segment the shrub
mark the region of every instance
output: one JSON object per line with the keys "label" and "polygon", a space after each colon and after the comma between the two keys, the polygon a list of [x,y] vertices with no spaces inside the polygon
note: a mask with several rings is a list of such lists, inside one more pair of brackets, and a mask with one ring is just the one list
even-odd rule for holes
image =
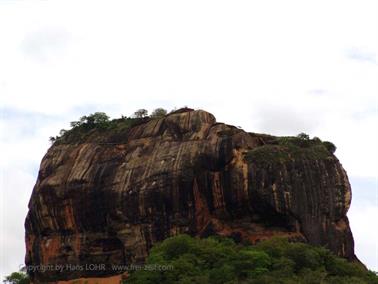
{"label": "shrub", "polygon": [[30,280],[28,276],[25,272],[21,271],[17,272],[15,272],[11,273],[8,277],[7,275],[3,281],[3,283],[16,284],[29,284],[30,282]]}
{"label": "shrub", "polygon": [[322,142],[322,143],[330,153],[333,153],[331,154],[335,153],[336,149],[336,147],[333,143],[328,141],[326,141]]}
{"label": "shrub", "polygon": [[298,138],[304,140],[310,140],[310,138],[308,134],[301,132],[303,133],[298,134],[297,137]]}
{"label": "shrub", "polygon": [[331,142],[323,142],[317,137],[310,139],[308,135],[304,133],[300,133],[295,137],[288,136],[278,137],[274,137],[268,141],[268,143],[248,151],[245,157],[247,161],[262,165],[263,166],[268,166],[274,163],[283,163],[298,159],[317,160],[331,158],[336,148]]}
{"label": "shrub", "polygon": [[321,267],[321,259],[319,254],[313,249],[307,245],[302,243],[295,243],[287,246],[285,253],[285,256],[294,261],[295,265],[295,271],[298,272],[302,270],[303,269],[309,269],[314,270],[319,267]]}
{"label": "shrub", "polygon": [[157,248],[158,250],[162,252],[165,258],[169,260],[174,259],[186,253],[190,252],[193,248],[195,244],[193,239],[187,235],[180,235],[176,237],[169,239],[161,244],[161,246]]}
{"label": "shrub", "polygon": [[213,283],[226,284],[237,283],[254,283],[258,284],[269,283],[288,284],[301,283],[305,284],[314,283],[332,284],[337,283],[378,283],[378,277],[355,264],[339,258],[324,248],[317,247],[302,243],[290,243],[284,238],[275,238],[261,242],[254,246],[235,244],[231,239],[216,237],[204,239],[193,238],[187,235],[180,235],[166,239],[160,244],[156,244],[151,250],[146,262],[152,264],[171,265],[173,269],[168,271],[151,271],[141,270],[132,272],[130,278],[124,283],[201,283],[206,284]]}
{"label": "shrub", "polygon": [[313,137],[312,141],[314,141],[316,143],[321,143],[322,142],[320,138],[316,137]]}
{"label": "shrub", "polygon": [[134,118],[143,118],[148,116],[148,111],[145,109],[140,109],[135,112],[134,113]]}
{"label": "shrub", "polygon": [[[98,127],[105,127],[108,125],[109,121],[109,116],[105,115],[107,114],[103,112],[96,112],[87,116],[82,116],[79,121],[74,121],[70,123],[70,124],[72,128],[79,127],[91,128]],[[63,133],[67,131],[66,130],[60,130],[64,132],[59,134],[61,135],[61,136],[65,134]]]}
{"label": "shrub", "polygon": [[150,117],[153,118],[159,118],[163,117],[167,114],[167,110],[166,110],[162,108],[158,108],[154,110],[152,111],[154,112],[152,112]]}
{"label": "shrub", "polygon": [[68,130],[62,129],[58,136],[52,137],[49,138],[50,142],[58,144],[63,144],[93,142],[105,142],[116,143],[120,141],[125,141],[129,129],[141,123],[147,122],[149,119],[148,117],[134,118],[123,116],[121,118],[110,120],[108,115],[102,112],[97,112],[87,116],[83,116],[77,121],[70,122],[71,129]]}

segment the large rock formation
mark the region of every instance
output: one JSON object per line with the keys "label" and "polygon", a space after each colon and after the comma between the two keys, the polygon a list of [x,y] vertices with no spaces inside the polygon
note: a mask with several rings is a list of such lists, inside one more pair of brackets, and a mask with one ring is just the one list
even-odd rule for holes
{"label": "large rock formation", "polygon": [[[159,119],[147,119],[138,125],[118,131],[117,135],[96,133],[95,129],[89,137],[76,143],[55,143],[48,151],[42,161],[38,178],[29,203],[29,212],[25,221],[26,233],[26,265],[50,265],[50,269],[38,270],[30,273],[35,282],[44,282],[89,277],[113,276],[121,273],[111,265],[138,263],[142,262],[153,244],[175,234],[184,233],[200,236],[215,234],[233,237],[237,241],[248,240],[254,242],[274,236],[286,236],[293,240],[300,240],[327,247],[335,253],[351,260],[355,258],[353,240],[346,214],[351,201],[351,190],[346,173],[337,159],[319,139],[277,137],[260,134],[248,133],[236,127],[217,122],[212,114],[199,110],[183,109]],[[93,139],[98,135],[102,135],[102,139]],[[98,269],[92,264],[99,264]]]}

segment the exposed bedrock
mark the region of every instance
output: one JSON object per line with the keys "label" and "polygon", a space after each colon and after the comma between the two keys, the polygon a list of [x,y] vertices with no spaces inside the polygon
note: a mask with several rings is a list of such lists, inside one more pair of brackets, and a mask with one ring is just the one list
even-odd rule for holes
{"label": "exposed bedrock", "polygon": [[312,244],[325,246],[338,255],[353,260],[354,256],[353,239],[346,214],[351,203],[351,188],[345,171],[336,157],[324,147],[320,140],[297,145],[282,138],[262,134],[248,133],[236,127],[217,122],[212,114],[201,110],[184,109],[159,119],[152,119],[128,129],[116,139],[110,135],[105,141],[99,142],[92,139],[69,144],[57,143],[51,146],[41,163],[39,175],[29,203],[29,212],[25,221],[26,233],[26,265],[67,265],[106,264],[106,269],[50,271],[30,273],[36,283],[87,277],[111,276],[119,273],[111,268],[112,264],[127,264],[143,262],[153,244],[173,235],[184,233],[200,236],[215,234],[229,236],[237,240],[254,242],[274,236],[286,236],[293,240],[306,241]]}

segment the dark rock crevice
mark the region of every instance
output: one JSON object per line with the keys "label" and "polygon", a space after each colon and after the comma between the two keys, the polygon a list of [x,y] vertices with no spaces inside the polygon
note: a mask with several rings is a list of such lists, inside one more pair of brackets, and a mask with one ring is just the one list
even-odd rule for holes
{"label": "dark rock crevice", "polygon": [[[143,262],[153,244],[170,236],[183,233],[199,236],[215,234],[253,243],[275,236],[283,236],[295,241],[306,241],[312,244],[326,246],[335,253],[350,260],[355,259],[353,239],[346,214],[350,204],[351,190],[346,173],[335,156],[318,141],[308,141],[302,145],[297,140],[247,132],[235,127],[216,122],[214,116],[204,111],[187,109],[175,111],[164,118],[145,120],[122,133],[102,135],[99,143],[95,138],[96,130],[92,131],[86,141],[75,144],[58,143],[50,148],[42,161],[38,178],[29,203],[29,212],[25,221],[26,237],[26,265],[40,265],[65,263],[85,265],[90,263],[127,264]],[[112,275],[116,272],[107,271],[80,271],[59,273],[55,271],[36,272],[31,275],[36,283],[83,277]],[[114,143],[115,134],[120,143]]]}

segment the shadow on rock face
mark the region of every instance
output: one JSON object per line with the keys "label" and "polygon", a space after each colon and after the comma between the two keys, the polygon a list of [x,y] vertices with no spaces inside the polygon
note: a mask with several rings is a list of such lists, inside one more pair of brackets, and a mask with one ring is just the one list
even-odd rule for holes
{"label": "shadow on rock face", "polygon": [[351,190],[346,173],[335,156],[325,148],[321,141],[310,140],[302,145],[291,139],[261,134],[248,133],[236,127],[217,122],[212,114],[199,110],[183,109],[161,118],[146,120],[127,129],[119,128],[100,133],[96,137],[96,129],[76,143],[56,143],[48,151],[42,161],[39,176],[29,203],[29,212],[25,221],[26,235],[26,265],[58,265],[67,264],[81,266],[93,264],[105,264],[105,270],[94,270],[36,271],[31,277],[42,282],[88,277],[110,276],[116,273],[110,269],[111,264],[130,264],[143,262],[153,244],[173,235],[184,233],[200,236],[216,234],[230,237],[238,242],[247,241],[253,243],[275,236],[285,236],[296,241],[306,241],[312,244],[325,246],[338,255],[354,260],[353,239],[346,214],[350,204]]}

